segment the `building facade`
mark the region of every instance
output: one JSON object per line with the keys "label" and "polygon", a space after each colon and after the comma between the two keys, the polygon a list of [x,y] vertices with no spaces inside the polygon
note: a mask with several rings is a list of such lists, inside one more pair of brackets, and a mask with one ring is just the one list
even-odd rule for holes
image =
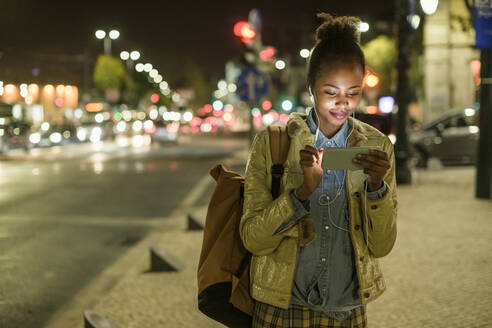
{"label": "building facade", "polygon": [[471,15],[463,0],[440,0],[436,13],[425,17],[424,30],[424,79],[425,97],[423,108],[423,119],[424,123],[431,121],[452,109],[467,106],[475,105],[477,87],[475,83],[471,68],[471,61],[479,59],[481,53],[474,48],[475,36],[471,21]]}

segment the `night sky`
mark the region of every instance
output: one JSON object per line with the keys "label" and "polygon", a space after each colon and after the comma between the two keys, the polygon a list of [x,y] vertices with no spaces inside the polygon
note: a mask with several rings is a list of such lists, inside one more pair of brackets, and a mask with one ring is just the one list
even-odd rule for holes
{"label": "night sky", "polygon": [[[90,52],[91,64],[103,50],[103,41],[95,38],[94,33],[97,29],[109,30],[115,28],[121,32],[120,38],[112,43],[112,54],[118,57],[121,50],[139,50],[142,54],[140,61],[152,63],[169,82],[179,79],[179,69],[190,62],[194,62],[205,70],[212,79],[223,77],[225,61],[239,57],[241,51],[240,41],[232,34],[234,22],[246,19],[251,8],[258,8],[263,18],[263,44],[276,46],[280,54],[297,54],[299,49],[312,46],[313,32],[318,23],[314,15],[321,10],[341,15],[356,15],[369,22],[382,21],[392,22],[395,16],[393,3],[386,0],[358,1],[354,0],[334,1],[194,1],[185,0],[175,1],[107,1],[11,0],[0,2],[0,80],[15,82],[62,83],[79,85],[82,79],[83,65],[82,54],[86,51]],[[38,75],[32,75],[35,68],[39,69]]]}

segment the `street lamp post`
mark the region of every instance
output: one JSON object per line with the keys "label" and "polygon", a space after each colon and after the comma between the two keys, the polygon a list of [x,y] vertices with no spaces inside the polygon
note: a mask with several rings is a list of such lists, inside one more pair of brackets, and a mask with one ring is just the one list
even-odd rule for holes
{"label": "street lamp post", "polygon": [[398,53],[397,70],[398,74],[396,98],[398,106],[397,135],[397,140],[395,146],[396,172],[397,184],[411,184],[411,173],[408,164],[410,156],[410,151],[407,132],[408,126],[407,122],[408,118],[407,112],[409,100],[409,77],[408,79],[409,62],[408,58],[409,52],[409,37],[410,29],[407,20],[409,13],[409,0],[398,0],[397,8],[398,12],[397,18],[398,26]]}
{"label": "street lamp post", "polygon": [[492,144],[492,133],[490,127],[492,127],[492,49],[481,49],[481,61],[482,65],[481,70],[480,101],[480,120],[479,127],[480,131],[477,161],[476,186],[476,197],[484,199],[492,199],[492,156],[491,152]]}
{"label": "street lamp post", "polygon": [[481,52],[480,56],[481,68],[480,76],[479,107],[480,111],[479,116],[479,136],[477,160],[476,169],[476,197],[484,199],[492,199],[492,154],[490,150],[492,149],[492,65],[492,40],[490,36],[492,32],[492,3],[485,1],[473,1],[473,23],[475,31],[475,45]]}
{"label": "street lamp post", "polygon": [[111,40],[115,40],[119,38],[120,34],[121,33],[117,30],[112,30],[108,33],[102,30],[97,30],[95,33],[96,38],[105,40],[104,41],[104,52],[107,56],[111,55]]}
{"label": "street lamp post", "polygon": [[135,50],[134,50],[130,52],[128,51],[122,51],[120,54],[120,58],[124,61],[126,62],[127,68],[130,71],[132,71],[134,66],[134,62],[140,58],[140,52]]}

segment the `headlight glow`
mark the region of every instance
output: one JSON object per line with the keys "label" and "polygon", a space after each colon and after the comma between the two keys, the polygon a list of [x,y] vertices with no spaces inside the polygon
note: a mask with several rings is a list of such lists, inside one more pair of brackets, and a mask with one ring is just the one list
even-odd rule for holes
{"label": "headlight glow", "polygon": [[49,138],[51,142],[56,143],[60,143],[62,139],[62,135],[60,133],[56,132],[55,132],[51,134]]}
{"label": "headlight glow", "polygon": [[121,121],[117,123],[116,128],[118,132],[124,132],[126,129],[126,123],[123,121]]}
{"label": "headlight glow", "polygon": [[34,144],[36,144],[40,142],[41,138],[41,137],[40,133],[37,132],[32,134],[29,137],[29,141]]}
{"label": "headlight glow", "polygon": [[96,135],[101,136],[102,134],[102,129],[100,127],[96,127],[92,129],[91,133],[92,135]]}
{"label": "headlight glow", "polygon": [[87,130],[84,128],[80,128],[79,130],[78,128],[77,134],[77,138],[81,141],[85,141],[87,137]]}
{"label": "headlight glow", "polygon": [[137,132],[142,130],[143,123],[140,121],[135,121],[132,126],[132,129]]}

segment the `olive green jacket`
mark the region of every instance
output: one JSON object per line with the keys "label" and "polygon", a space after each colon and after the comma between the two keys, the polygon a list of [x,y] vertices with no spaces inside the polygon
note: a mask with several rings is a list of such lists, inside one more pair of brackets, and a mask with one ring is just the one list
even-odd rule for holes
{"label": "olive green jacket", "polygon": [[[315,238],[314,222],[310,214],[293,224],[277,232],[278,228],[293,216],[294,210],[289,193],[303,183],[303,175],[299,160],[299,151],[307,145],[314,145],[315,138],[305,122],[306,114],[293,113],[287,123],[291,144],[281,182],[280,196],[273,201],[270,191],[271,185],[271,176],[270,172],[272,164],[267,129],[257,134],[251,148],[247,164],[245,185],[243,214],[240,225],[240,234],[245,247],[253,254],[250,275],[250,290],[252,297],[256,300],[286,309],[290,304],[292,286],[295,274],[299,249]],[[358,120],[349,117],[349,125],[354,128],[348,139],[348,147],[359,146],[379,146],[389,155],[391,166],[383,179],[388,190],[382,199],[367,199],[364,184],[366,177],[362,170],[346,172],[346,178],[351,238],[355,254],[355,265],[359,282],[359,297],[364,304],[376,299],[385,289],[385,283],[377,258],[387,255],[393,247],[396,237],[396,228],[397,204],[393,145],[386,136],[374,128]]]}

